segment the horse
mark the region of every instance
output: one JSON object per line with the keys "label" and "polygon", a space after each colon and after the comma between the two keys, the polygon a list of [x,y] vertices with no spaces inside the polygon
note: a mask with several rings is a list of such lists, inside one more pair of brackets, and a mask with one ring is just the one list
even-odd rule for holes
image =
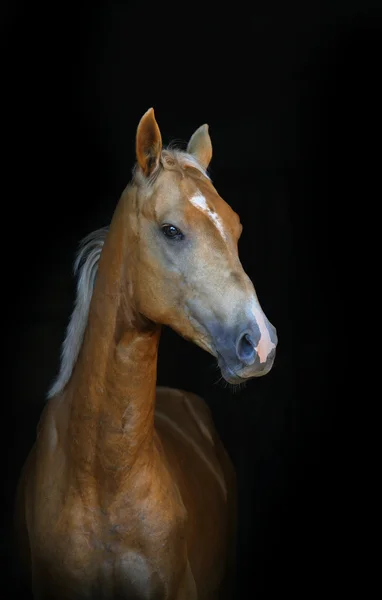
{"label": "horse", "polygon": [[77,278],[76,300],[63,344],[59,374],[51,387],[38,424],[35,442],[26,460],[19,479],[15,508],[15,531],[21,563],[26,572],[34,598],[46,600],[110,600],[118,598],[133,600],[219,600],[231,598],[235,573],[236,524],[236,484],[234,467],[213,424],[211,412],[203,399],[192,392],[156,386],[158,349],[161,330],[166,325],[216,358],[223,379],[234,385],[268,374],[275,360],[277,332],[264,314],[253,285],[240,262],[237,245],[243,228],[239,217],[217,192],[208,173],[213,150],[208,125],[199,126],[184,149],[164,145],[152,107],[139,120],[135,142],[136,161],[130,181],[121,195],[109,226],[90,234],[81,244],[74,267]]}

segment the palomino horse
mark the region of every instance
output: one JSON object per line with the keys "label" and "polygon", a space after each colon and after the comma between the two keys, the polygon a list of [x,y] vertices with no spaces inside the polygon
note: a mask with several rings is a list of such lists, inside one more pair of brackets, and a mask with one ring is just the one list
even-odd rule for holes
{"label": "palomino horse", "polygon": [[166,324],[216,357],[224,379],[235,384],[268,373],[273,363],[277,341],[276,332],[263,313],[252,284],[239,261],[237,244],[242,230],[239,217],[218,194],[206,172],[213,152],[207,125],[201,126],[191,137],[186,151],[163,149],[160,131],[151,108],[142,118],[137,129],[136,148],[137,164],[131,181],[121,196],[109,229],[97,231],[86,239],[75,264],[80,269],[76,302],[63,347],[61,369],[39,423],[36,441],[23,469],[17,494],[16,525],[22,560],[29,574],[35,599],[215,600],[230,597],[235,555],[235,478],[233,468],[214,428],[209,410],[203,400],[190,392],[156,387],[157,359],[161,326]]}

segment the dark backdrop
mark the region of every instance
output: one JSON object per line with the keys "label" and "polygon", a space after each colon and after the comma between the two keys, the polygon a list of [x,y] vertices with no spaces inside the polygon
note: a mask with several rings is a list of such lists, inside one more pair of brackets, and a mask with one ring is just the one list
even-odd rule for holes
{"label": "dark backdrop", "polygon": [[344,413],[352,410],[342,366],[346,351],[346,304],[339,290],[350,283],[344,271],[349,259],[343,240],[359,243],[359,232],[349,233],[349,214],[370,202],[364,183],[377,164],[370,140],[380,105],[380,2],[342,1],[270,2],[205,5],[122,2],[66,3],[4,3],[1,8],[2,68],[2,164],[3,248],[2,257],[3,320],[7,391],[3,404],[4,533],[2,541],[4,580],[16,594],[18,579],[10,554],[9,523],[14,489],[19,471],[33,440],[45,393],[58,367],[60,346],[75,296],[71,268],[78,241],[91,230],[109,223],[114,209],[133,167],[135,131],[141,115],[153,105],[165,144],[175,138],[186,142],[198,125],[208,122],[214,150],[210,173],[219,192],[241,216],[244,227],[239,256],[253,281],[266,314],[279,331],[279,349],[274,371],[235,394],[218,384],[211,357],[169,331],[164,331],[159,358],[159,383],[189,389],[204,396],[237,470],[240,496],[237,598],[272,598],[281,593],[300,598],[338,592],[355,577],[345,557],[361,551],[354,542],[354,519],[349,529],[348,501],[355,487],[346,475],[349,469]]}

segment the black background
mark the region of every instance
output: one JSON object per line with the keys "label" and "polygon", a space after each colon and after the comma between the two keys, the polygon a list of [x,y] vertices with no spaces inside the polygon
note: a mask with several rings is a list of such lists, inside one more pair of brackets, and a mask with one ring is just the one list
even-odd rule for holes
{"label": "black background", "polygon": [[237,470],[240,499],[237,598],[272,598],[281,593],[304,599],[354,589],[356,574],[348,560],[363,554],[355,539],[357,512],[349,516],[350,501],[357,489],[357,470],[348,446],[347,417],[355,411],[344,365],[348,355],[348,303],[358,266],[353,262],[361,237],[357,225],[363,209],[371,210],[373,177],[379,164],[373,138],[381,103],[380,87],[381,2],[341,1],[280,2],[271,1],[212,5],[122,2],[68,3],[3,3],[1,8],[2,188],[3,224],[2,279],[5,331],[5,382],[10,384],[2,404],[5,533],[2,537],[4,581],[15,598],[19,580],[10,553],[9,522],[16,479],[34,437],[44,397],[58,368],[60,347],[75,295],[71,267],[79,239],[95,228],[108,224],[134,163],[135,130],[143,113],[153,105],[165,144],[174,139],[186,142],[199,125],[208,122],[214,150],[210,173],[218,191],[240,215],[244,228],[239,250],[243,265],[253,281],[265,312],[278,331],[279,347],[274,371],[235,394],[215,382],[218,378],[211,357],[167,330],[162,334],[158,383],[193,390],[205,398]]}

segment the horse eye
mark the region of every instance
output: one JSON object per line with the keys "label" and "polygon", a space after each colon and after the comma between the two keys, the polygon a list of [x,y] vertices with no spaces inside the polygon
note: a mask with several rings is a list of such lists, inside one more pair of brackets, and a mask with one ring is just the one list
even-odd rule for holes
{"label": "horse eye", "polygon": [[179,229],[173,225],[169,224],[167,224],[161,227],[162,231],[165,236],[166,237],[170,239],[179,239],[179,240],[184,238],[184,236],[180,229]]}

